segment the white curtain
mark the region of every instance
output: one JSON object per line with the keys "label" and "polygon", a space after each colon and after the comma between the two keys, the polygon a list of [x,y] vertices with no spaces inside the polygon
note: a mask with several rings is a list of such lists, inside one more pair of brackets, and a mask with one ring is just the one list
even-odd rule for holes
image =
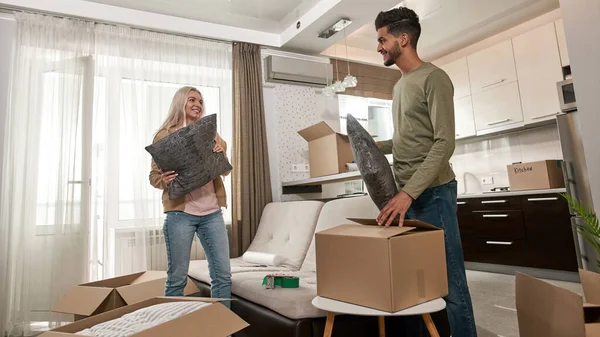
{"label": "white curtain", "polygon": [[[204,94],[206,114],[217,113],[219,122],[219,133],[232,146],[231,44],[175,36],[84,21],[33,14],[17,13],[18,30],[14,71],[11,78],[11,102],[6,123],[0,214],[0,334],[28,335],[37,322],[55,324],[73,317],[50,313],[51,306],[73,286],[85,282],[150,269],[159,262],[165,265],[164,256],[150,251],[163,244],[161,192],[149,185],[150,156],[143,148],[151,143],[155,133],[166,117],[174,92],[183,85],[196,86]],[[225,210],[226,222],[230,222],[230,210]],[[227,178],[226,187],[230,192],[230,182]]]}
{"label": "white curtain", "polygon": [[[107,25],[95,25],[94,150],[94,168],[106,168],[92,175],[99,180],[95,185],[105,190],[94,189],[92,198],[98,221],[105,224],[103,233],[97,232],[94,241],[99,246],[107,246],[107,255],[100,258],[106,274],[97,276],[101,278],[143,270],[153,267],[162,269],[166,267],[165,255],[155,252],[164,246],[161,236],[162,218],[161,192],[150,185],[148,178],[151,158],[144,148],[152,142],[155,133],[166,117],[173,96],[176,90],[185,85],[192,85],[202,92],[205,103],[205,114],[218,114],[221,135],[231,145],[232,112],[231,45]],[[159,237],[148,237],[149,230],[159,229]],[[231,212],[226,210],[226,221]]]}

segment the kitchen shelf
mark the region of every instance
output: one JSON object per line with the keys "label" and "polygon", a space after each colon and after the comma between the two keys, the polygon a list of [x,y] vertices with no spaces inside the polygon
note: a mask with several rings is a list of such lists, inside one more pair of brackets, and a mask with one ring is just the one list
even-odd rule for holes
{"label": "kitchen shelf", "polygon": [[362,180],[362,177],[359,171],[351,171],[342,173],[300,180],[284,182],[282,184],[283,194],[312,193],[320,193],[322,190],[321,185],[326,184],[337,183],[355,180]]}
{"label": "kitchen shelf", "polygon": [[351,171],[343,173],[312,178],[301,180],[285,182],[282,183],[282,186],[300,186],[321,185],[327,183],[334,183],[354,180],[358,180],[362,179],[361,175],[359,171]]}

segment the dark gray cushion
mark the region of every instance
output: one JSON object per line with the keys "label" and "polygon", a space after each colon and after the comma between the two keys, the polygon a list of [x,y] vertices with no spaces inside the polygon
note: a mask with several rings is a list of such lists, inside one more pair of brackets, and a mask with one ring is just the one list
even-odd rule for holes
{"label": "dark gray cushion", "polygon": [[151,145],[144,148],[149,152],[159,168],[164,172],[173,171],[179,175],[168,186],[169,199],[174,200],[208,183],[233,168],[224,153],[213,153],[217,127],[216,115],[212,114],[198,120],[194,123],[178,130]]}
{"label": "dark gray cushion", "polygon": [[391,168],[387,159],[378,147],[372,136],[368,133],[352,115],[348,113],[347,118],[347,132],[355,161],[371,198],[378,208],[382,210],[388,203],[398,192],[398,191]]}

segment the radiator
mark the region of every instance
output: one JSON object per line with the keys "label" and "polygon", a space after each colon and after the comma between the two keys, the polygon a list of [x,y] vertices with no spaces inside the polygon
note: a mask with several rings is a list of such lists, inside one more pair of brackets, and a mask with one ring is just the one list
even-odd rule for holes
{"label": "radiator", "polygon": [[[145,258],[146,262],[147,270],[167,271],[167,258],[165,241],[162,229],[158,228],[141,230],[137,229],[120,229],[115,231],[114,260],[115,269],[113,274],[118,275],[129,274],[138,271],[135,266],[140,266],[142,262],[140,259]],[[194,236],[192,244],[190,259],[195,260],[205,259],[205,254],[201,244],[197,236]],[[144,250],[142,240],[146,242],[145,254],[143,254]]]}

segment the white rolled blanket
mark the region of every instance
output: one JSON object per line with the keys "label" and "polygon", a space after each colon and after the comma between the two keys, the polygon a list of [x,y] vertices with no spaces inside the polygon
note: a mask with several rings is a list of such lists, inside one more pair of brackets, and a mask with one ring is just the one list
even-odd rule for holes
{"label": "white rolled blanket", "polygon": [[248,263],[253,263],[262,265],[273,266],[279,266],[283,261],[283,257],[279,255],[267,253],[247,251],[243,255],[242,260]]}

